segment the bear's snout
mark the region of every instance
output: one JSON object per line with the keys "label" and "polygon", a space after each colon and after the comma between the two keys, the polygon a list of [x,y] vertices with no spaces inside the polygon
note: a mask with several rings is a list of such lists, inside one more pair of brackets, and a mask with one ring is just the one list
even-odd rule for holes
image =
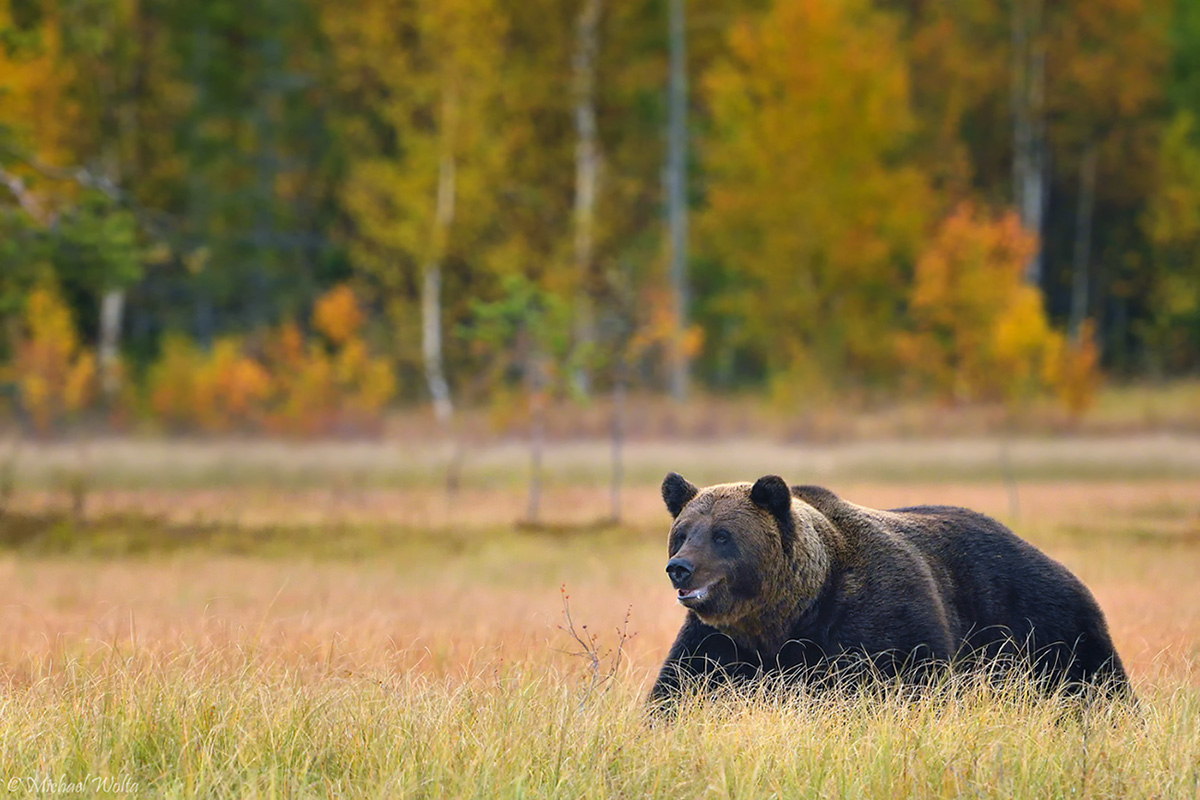
{"label": "bear's snout", "polygon": [[668,561],[666,571],[674,587],[678,589],[686,588],[694,572],[694,566],[690,561],[680,558],[673,558]]}

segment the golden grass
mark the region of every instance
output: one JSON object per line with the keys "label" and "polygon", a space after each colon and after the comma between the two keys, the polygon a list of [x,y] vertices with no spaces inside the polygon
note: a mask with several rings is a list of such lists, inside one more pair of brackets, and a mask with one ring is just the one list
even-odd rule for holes
{"label": "golden grass", "polygon": [[1194,797],[1200,786],[1200,691],[1162,686],[1144,692],[1140,706],[1101,705],[1083,711],[1060,700],[1037,698],[1019,685],[998,691],[970,684],[914,701],[889,691],[855,697],[733,696],[689,706],[673,724],[651,724],[642,709],[640,692],[624,679],[592,692],[586,675],[539,670],[531,663],[497,666],[448,683],[414,672],[297,669],[251,655],[182,650],[164,661],[130,653],[91,662],[67,659],[26,689],[0,694],[0,759],[9,780],[63,775],[67,781],[104,779],[135,785],[143,796],[211,797],[957,797],[967,795],[1026,797]]}
{"label": "golden grass", "polygon": [[[1137,711],[1104,707],[1082,716],[1056,702],[964,686],[948,698],[720,698],[668,725],[648,726],[640,701],[682,618],[663,577],[665,514],[653,489],[631,492],[626,526],[574,533],[516,531],[507,522],[518,517],[524,498],[508,489],[472,489],[447,510],[443,496],[415,490],[363,489],[349,494],[308,489],[105,492],[95,499],[94,514],[150,508],[163,516],[140,536],[170,538],[172,522],[202,518],[239,524],[198,545],[151,548],[135,557],[89,557],[86,526],[54,549],[19,546],[0,556],[0,784],[16,778],[108,778],[138,783],[140,796],[617,797],[958,797],[1196,797],[1200,773],[1200,480],[1022,483],[1015,528],[1082,576],[1103,606],[1142,701]],[[1007,518],[1011,509],[1006,487],[981,483],[846,483],[832,487],[854,501],[884,507],[916,502],[962,503]],[[630,632],[612,682],[590,692],[593,674],[564,625],[561,587],[565,582],[577,628],[610,653],[627,612]],[[592,520],[605,510],[603,494],[571,486],[550,494],[548,516],[567,522]],[[25,493],[19,504],[58,503],[56,496]],[[282,519],[294,526],[254,539]]]}

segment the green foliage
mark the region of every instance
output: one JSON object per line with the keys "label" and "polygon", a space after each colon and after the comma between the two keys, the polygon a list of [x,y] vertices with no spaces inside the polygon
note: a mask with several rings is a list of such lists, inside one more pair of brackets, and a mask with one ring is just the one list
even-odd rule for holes
{"label": "green foliage", "polygon": [[144,257],[138,241],[137,221],[131,212],[120,207],[106,196],[97,192],[86,192],[78,203],[62,213],[48,233],[49,259],[62,283],[84,288],[96,296],[109,288],[127,288],[137,283],[143,275]]}
{"label": "green foliage", "polygon": [[572,307],[560,295],[546,290],[524,276],[510,275],[502,279],[500,296],[492,301],[477,300],[472,302],[472,321],[460,327],[459,334],[489,365],[495,380],[518,370],[523,377],[530,392],[539,393],[569,386],[569,382],[563,380],[581,360],[591,354],[572,346]]}
{"label": "green foliage", "polygon": [[1174,370],[1200,365],[1200,211],[1200,140],[1195,117],[1188,111],[1180,113],[1167,129],[1163,139],[1158,168],[1159,188],[1147,211],[1144,224],[1156,256],[1150,286],[1149,316],[1143,330],[1150,355],[1159,371]]}
{"label": "green foliage", "polygon": [[[39,229],[25,213],[18,209],[0,207],[0,318],[7,320],[15,319],[23,309],[27,298],[34,286],[46,277],[49,271],[46,261],[46,242]],[[0,349],[9,343],[0,339]]]}

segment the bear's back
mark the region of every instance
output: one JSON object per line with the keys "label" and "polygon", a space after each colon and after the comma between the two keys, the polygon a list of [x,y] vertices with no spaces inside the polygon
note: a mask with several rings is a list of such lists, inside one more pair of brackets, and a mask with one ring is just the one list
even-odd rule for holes
{"label": "bear's back", "polygon": [[[1083,630],[1095,637],[1095,620],[1103,620],[1099,607],[1088,589],[1067,568],[1031,545],[997,520],[962,507],[929,505],[880,510],[857,506],[820,487],[794,487],[794,494],[817,509],[851,540],[870,537],[873,541],[869,550],[876,550],[881,535],[919,554],[927,564],[949,616],[953,636],[966,648],[993,651],[1010,639],[1037,648],[1051,643],[1075,641]],[[848,545],[852,551],[859,542],[851,541]]]}
{"label": "bear's back", "polygon": [[889,511],[897,517],[896,530],[929,560],[942,568],[934,571],[944,576],[941,588],[972,638],[989,640],[1002,634],[1022,640],[1037,631],[1039,639],[1052,641],[1080,628],[1076,609],[1096,607],[1089,591],[1067,568],[1016,535],[1000,522],[977,512],[951,506],[918,506]]}

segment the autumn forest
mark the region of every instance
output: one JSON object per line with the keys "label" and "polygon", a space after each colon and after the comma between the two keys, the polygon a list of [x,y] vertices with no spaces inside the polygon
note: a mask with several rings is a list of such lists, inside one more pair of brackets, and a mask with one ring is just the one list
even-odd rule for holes
{"label": "autumn forest", "polygon": [[661,394],[768,392],[783,396],[929,397],[953,403],[1051,397],[1084,414],[1099,381],[1188,376],[1200,368],[1200,5],[1186,0],[912,0],[569,0],[0,0],[0,408],[45,432],[82,416],[151,420],[173,430],[258,430],[310,434],[370,427],[386,407],[432,403],[439,418],[522,391],[577,398],[626,386]]}

